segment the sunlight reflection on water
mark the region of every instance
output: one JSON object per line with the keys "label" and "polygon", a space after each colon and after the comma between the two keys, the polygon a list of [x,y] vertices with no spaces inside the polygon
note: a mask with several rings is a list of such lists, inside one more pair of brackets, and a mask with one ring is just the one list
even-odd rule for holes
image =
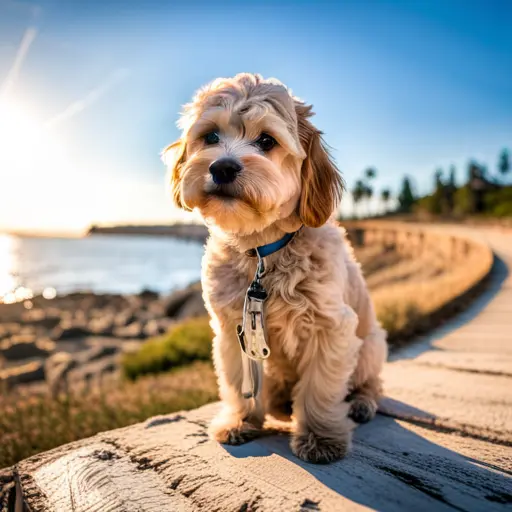
{"label": "sunlight reflection on water", "polygon": [[81,239],[35,238],[0,235],[0,302],[9,303],[31,299],[34,295],[42,293],[46,298],[52,298],[56,295],[76,291],[91,291],[99,293],[138,293],[144,289],[166,293],[175,288],[184,286],[200,278],[200,265],[203,249],[202,244],[161,237],[93,236]]}
{"label": "sunlight reflection on water", "polygon": [[14,277],[13,259],[13,253],[15,242],[15,238],[8,235],[0,235],[0,301],[10,302],[9,300],[5,300],[7,295],[11,294],[16,288],[16,281]]}

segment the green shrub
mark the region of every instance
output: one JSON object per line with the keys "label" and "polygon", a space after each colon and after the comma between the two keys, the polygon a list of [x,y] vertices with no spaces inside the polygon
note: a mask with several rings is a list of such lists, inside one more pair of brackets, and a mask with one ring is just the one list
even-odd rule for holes
{"label": "green shrub", "polygon": [[211,356],[211,346],[213,334],[206,317],[187,320],[175,326],[168,333],[145,342],[137,352],[126,354],[122,361],[123,374],[132,381],[142,375],[161,373],[177,367],[185,365],[197,360],[209,360]]}
{"label": "green shrub", "polygon": [[466,185],[457,189],[454,195],[454,209],[456,214],[463,215],[469,214],[473,212],[474,208],[474,200],[472,192],[468,185]]}
{"label": "green shrub", "polygon": [[504,187],[501,189],[487,193],[485,197],[486,211],[492,215],[498,217],[503,217],[512,216],[512,187]]}

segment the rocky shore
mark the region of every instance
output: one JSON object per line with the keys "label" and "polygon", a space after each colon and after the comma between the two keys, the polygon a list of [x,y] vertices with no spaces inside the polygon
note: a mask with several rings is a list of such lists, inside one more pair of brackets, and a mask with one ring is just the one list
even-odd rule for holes
{"label": "rocky shore", "polygon": [[0,304],[0,387],[9,390],[21,386],[46,387],[55,394],[67,386],[77,384],[88,385],[118,371],[120,355],[139,346],[146,338],[156,336],[166,331],[176,322],[185,318],[205,315],[200,284],[196,283],[163,297],[149,290],[136,295],[127,296],[107,294],[75,293],[50,299],[37,296],[29,301],[13,304]]}

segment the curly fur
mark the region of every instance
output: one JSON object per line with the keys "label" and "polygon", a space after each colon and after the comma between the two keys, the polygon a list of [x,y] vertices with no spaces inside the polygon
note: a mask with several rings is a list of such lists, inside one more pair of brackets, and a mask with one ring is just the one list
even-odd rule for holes
{"label": "curly fur", "polygon": [[[223,408],[209,429],[216,440],[236,445],[262,434],[266,413],[283,420],[292,412],[294,422],[291,446],[294,453],[303,460],[324,463],[341,458],[348,452],[355,422],[369,421],[375,414],[380,390],[379,373],[387,355],[385,332],[380,328],[362,275],[343,230],[329,220],[341,197],[342,179],[322,141],[321,134],[310,122],[311,108],[293,96],[286,87],[276,80],[264,80],[257,75],[242,74],[230,79],[219,79],[200,91],[186,109],[180,124],[183,130],[182,138],[167,149],[165,157],[169,166],[174,199],[180,207],[198,210],[211,229],[203,262],[202,278],[204,298],[215,334],[213,353]],[[265,361],[263,391],[255,402],[241,397],[242,365],[235,325],[240,324],[245,293],[255,271],[256,261],[245,254],[245,250],[280,239],[285,233],[297,230],[301,225],[305,226],[285,248],[267,258],[263,284],[270,294],[265,307],[271,357]],[[212,182],[208,169],[210,163],[224,155],[237,158],[244,168],[235,182],[224,187],[222,196]],[[275,138],[279,145],[264,155],[253,144],[263,130]],[[220,142],[213,147],[205,145],[202,136],[212,128],[221,134]]]}

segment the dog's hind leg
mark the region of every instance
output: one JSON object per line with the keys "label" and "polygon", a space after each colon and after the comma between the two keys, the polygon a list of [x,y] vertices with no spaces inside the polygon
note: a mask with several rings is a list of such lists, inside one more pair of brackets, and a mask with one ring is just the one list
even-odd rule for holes
{"label": "dog's hind leg", "polygon": [[297,423],[297,428],[292,438],[291,447],[294,454],[301,459],[309,462],[326,463],[343,458],[350,448],[351,434],[354,425],[348,415],[350,405],[343,401],[348,391],[349,380],[355,369],[360,342],[354,334],[358,319],[352,309],[344,305],[341,309],[335,323],[318,330],[311,339],[307,340],[308,350],[304,352],[298,367],[300,378],[293,391],[293,414]]}
{"label": "dog's hind leg", "polygon": [[355,371],[351,379],[351,391],[346,399],[350,404],[349,416],[357,423],[365,423],[373,419],[377,411],[378,406],[377,404],[382,392],[381,380],[379,376],[382,366],[386,359],[387,355],[387,348],[385,332],[381,328],[376,326],[373,331],[364,338],[359,354],[358,363]]}

